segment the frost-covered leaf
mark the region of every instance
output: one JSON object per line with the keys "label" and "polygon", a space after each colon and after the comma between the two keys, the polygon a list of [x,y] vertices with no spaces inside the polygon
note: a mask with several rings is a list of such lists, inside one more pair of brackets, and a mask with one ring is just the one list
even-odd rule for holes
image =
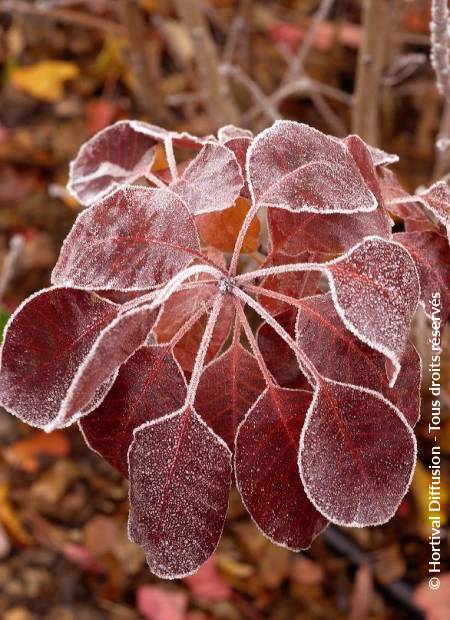
{"label": "frost-covered leaf", "polygon": [[207,366],[203,371],[197,391],[195,403],[196,411],[204,420],[227,444],[232,452],[234,449],[234,442],[237,428],[247,412],[264,389],[265,383],[258,366],[256,359],[238,343],[234,343],[227,351]]}
{"label": "frost-covered leaf", "polygon": [[92,290],[99,289],[131,290],[148,289],[167,281],[199,255],[198,238],[193,220],[182,201],[169,190],[127,186],[117,190],[87,210],[81,213],[64,243],[52,276],[52,283]]}
{"label": "frost-covered leaf", "polygon": [[228,505],[228,498],[231,481],[231,453],[225,443],[210,431],[191,407],[186,407],[171,415],[154,422],[147,423],[135,431],[135,437],[129,452],[130,486],[129,536],[144,549],[151,570],[160,577],[173,578],[186,576],[196,571],[210,556],[217,546],[223,527]]}
{"label": "frost-covered leaf", "polygon": [[381,149],[370,145],[366,145],[371,155],[373,162],[376,167],[388,165],[399,162],[399,157],[394,154],[390,154]]}
{"label": "frost-covered leaf", "polygon": [[109,389],[109,381],[123,363],[140,347],[146,342],[157,317],[158,310],[152,308],[148,305],[143,305],[138,308],[120,314],[99,333],[89,352],[85,357],[77,370],[57,417],[47,426],[47,430],[61,426],[66,426],[72,423],[77,419],[91,412],[93,402],[95,409],[106,393],[105,386]]}
{"label": "frost-covered leaf", "polygon": [[[295,354],[285,341],[277,334],[271,326],[264,322],[258,329],[257,334],[258,345],[264,358],[269,370],[280,386],[295,389],[302,389],[308,387],[308,383],[300,369]],[[297,312],[296,308],[292,308],[277,315],[276,319],[279,324],[291,337],[295,337],[295,331]]]}
{"label": "frost-covered leaf", "polygon": [[229,140],[236,139],[241,139],[245,138],[250,140],[253,138],[253,134],[250,130],[237,127],[233,125],[228,125],[221,127],[218,131],[218,139],[220,144],[222,145],[226,144]]}
{"label": "frost-covered leaf", "polygon": [[[234,127],[235,126],[229,125],[222,128],[218,131],[219,142],[233,152],[239,164],[243,178],[246,179],[246,164],[247,152],[253,140],[253,135],[251,131]],[[247,179],[244,186],[241,191],[241,195],[248,199],[250,196]]]}
{"label": "frost-covered leaf", "polygon": [[[250,206],[249,202],[244,198],[238,197],[233,205],[225,210],[203,214],[196,217],[195,221],[201,238],[204,243],[225,252],[232,252],[241,228]],[[254,252],[258,249],[259,243],[260,224],[259,219],[255,216],[249,226],[242,245],[242,252],[246,253],[250,253]]]}
{"label": "frost-covered leaf", "polygon": [[117,317],[117,306],[91,293],[73,289],[55,288],[44,290],[32,296],[18,308],[11,319],[6,330],[1,355],[0,388],[0,398],[4,407],[32,426],[45,428],[56,419],[79,366],[91,349],[99,333]]}
{"label": "frost-covered leaf", "polygon": [[[357,213],[350,215],[337,214],[301,213],[294,213],[279,209],[269,209],[268,220],[272,249],[282,252],[288,257],[294,257],[303,252],[319,253],[323,255],[335,255],[344,252],[368,236],[375,235],[390,238],[391,224],[383,211],[378,208],[370,213]],[[291,258],[285,262],[296,262],[294,258]]]}
{"label": "frost-covered leaf", "polygon": [[131,121],[120,121],[101,131],[82,146],[76,158],[71,164],[68,186],[68,190],[84,205],[89,205],[103,197],[123,184],[131,184],[150,170],[155,156],[155,147],[157,140],[154,135],[142,133]]}
{"label": "frost-covered leaf", "polygon": [[405,352],[401,360],[401,369],[394,388],[390,388],[387,378],[384,356],[359,340],[345,327],[335,309],[330,294],[329,293],[300,300],[296,329],[296,338],[300,347],[323,376],[344,383],[359,385],[380,392],[401,411],[411,426],[415,425],[419,417],[420,411],[421,362],[417,352],[411,343],[407,343]]}
{"label": "frost-covered leaf", "polygon": [[400,369],[400,362],[405,349],[411,320],[418,304],[420,289],[416,267],[410,255],[400,244],[377,237],[370,237],[353,248],[346,254],[328,264],[327,274],[330,284],[334,303],[339,315],[347,328],[361,340],[376,350],[387,356],[393,366],[389,371],[390,385],[394,384]]}
{"label": "frost-covered leaf", "polygon": [[226,147],[213,143],[207,143],[193,161],[188,166],[179,180],[171,184],[170,188],[176,195],[180,196],[193,214],[197,214],[223,210],[233,205],[240,193],[243,186],[243,178],[241,174],[239,165],[233,153]]}
{"label": "frost-covered leaf", "polygon": [[127,452],[133,439],[133,430],[146,422],[162,417],[180,408],[184,402],[186,391],[185,379],[180,368],[167,347],[161,346],[145,346],[136,351],[121,368],[111,389],[99,407],[89,415],[80,420],[80,425],[88,445],[102,456],[128,478]]}
{"label": "frost-covered leaf", "polygon": [[445,181],[439,181],[425,191],[418,194],[418,198],[422,203],[427,208],[432,212],[441,224],[445,227],[449,243],[450,243],[450,189]]}
{"label": "frost-covered leaf", "polygon": [[410,195],[402,186],[394,173],[388,169],[382,168],[377,171],[381,189],[383,200],[388,210],[394,217],[401,218],[407,231],[418,230],[435,230],[434,224],[426,215],[418,197]]}
{"label": "frost-covered leaf", "polygon": [[416,444],[413,432],[401,413],[381,395],[368,389],[323,379],[318,386],[308,413],[300,440],[299,469],[308,496],[314,505],[323,515],[336,524],[357,527],[383,524],[393,516],[409,486],[416,459]]}
{"label": "frost-covered leaf", "polygon": [[431,318],[433,307],[431,303],[433,294],[440,293],[440,318],[444,325],[450,315],[450,247],[447,239],[437,232],[427,231],[419,232],[398,233],[393,238],[406,247],[412,256],[418,270],[421,292],[421,299],[427,315]]}
{"label": "frost-covered leaf", "polygon": [[312,505],[305,493],[299,473],[297,464],[300,434],[311,399],[311,393],[300,390],[290,390],[269,386],[260,397],[239,427],[236,440],[235,471],[237,485],[244,503],[256,523],[263,533],[275,543],[296,550],[308,548],[313,540],[327,525],[327,521]]}
{"label": "frost-covered leaf", "polygon": [[294,211],[303,211],[323,213],[338,213],[369,212],[376,209],[377,201],[365,183],[354,160],[345,143],[332,138],[306,125],[290,121],[277,121],[274,125],[257,136],[250,147],[247,155],[250,190],[256,205],[282,208]]}

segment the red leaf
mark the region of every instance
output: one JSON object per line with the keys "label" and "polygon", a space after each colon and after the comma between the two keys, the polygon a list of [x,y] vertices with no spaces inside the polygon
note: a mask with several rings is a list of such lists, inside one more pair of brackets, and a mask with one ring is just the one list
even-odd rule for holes
{"label": "red leaf", "polygon": [[186,592],[179,590],[175,591],[166,589],[159,586],[143,585],[137,589],[137,606],[138,610],[146,620],[185,620],[188,602]]}
{"label": "red leaf", "polygon": [[351,215],[333,214],[324,215],[316,213],[292,213],[279,209],[269,209],[268,220],[272,246],[277,252],[283,252],[286,257],[286,262],[297,262],[296,256],[303,252],[320,253],[327,256],[339,254],[349,249],[365,237],[374,235],[389,238],[391,226],[382,210],[377,209],[371,213],[356,213]]}
{"label": "red leaf", "polygon": [[[284,340],[275,332],[271,326],[266,323],[262,323],[258,330],[257,335],[258,345],[266,363],[271,373],[279,385],[283,387],[295,389],[305,389],[308,385],[306,379],[300,370],[298,362],[294,353]],[[280,326],[284,328],[292,338],[295,336],[295,329],[297,314],[297,309],[290,308],[289,310],[277,315],[276,319]]]}
{"label": "red leaf", "polygon": [[65,241],[52,275],[52,282],[92,290],[98,289],[131,290],[148,289],[167,281],[188,265],[199,252],[198,239],[194,223],[184,204],[172,192],[162,189],[153,189],[135,186],[119,189],[89,209],[81,213]]}
{"label": "red leaf", "polygon": [[138,130],[131,121],[120,121],[102,130],[82,146],[76,158],[71,164],[68,189],[82,204],[89,205],[103,197],[123,184],[132,183],[151,169],[155,154],[154,146],[157,142],[154,136],[146,135]]}
{"label": "red leaf", "polygon": [[303,124],[287,121],[277,121],[274,125],[257,136],[248,151],[248,167],[250,191],[255,202],[260,206],[278,207],[294,211],[304,211],[320,213],[339,213],[368,212],[376,209],[377,201],[366,185],[348,149],[345,144]]}
{"label": "red leaf", "polygon": [[439,222],[445,227],[448,239],[450,244],[450,189],[445,181],[439,181],[425,191],[418,194],[418,200],[435,215]]}
{"label": "red leaf", "polygon": [[303,299],[299,302],[299,307],[296,331],[297,340],[301,348],[323,376],[342,382],[366,387],[381,393],[401,411],[409,423],[414,426],[418,420],[420,412],[421,364],[419,355],[412,344],[408,343],[402,361],[402,367],[394,389],[390,388],[386,375],[384,356],[366,345],[350,333],[340,319],[334,307],[330,293]]}
{"label": "red leaf", "polygon": [[231,206],[238,197],[243,186],[243,180],[238,163],[233,153],[226,147],[213,143],[207,143],[193,161],[188,166],[179,180],[174,182],[170,187],[173,192],[181,197],[192,213],[198,214],[225,209]]}
{"label": "red leaf", "polygon": [[360,244],[351,249],[348,253],[330,263],[327,272],[334,302],[337,312],[347,328],[363,342],[387,356],[393,365],[390,384],[394,384],[400,369],[400,362],[405,348],[411,320],[417,306],[420,290],[416,268],[408,252],[399,244],[376,237],[370,237]]}
{"label": "red leaf", "polygon": [[416,444],[414,434],[401,413],[381,395],[365,388],[348,385],[323,378],[317,388],[304,425],[300,442],[299,466],[302,479],[308,496],[316,508],[325,516],[336,524],[357,527],[383,524],[393,516],[409,486],[415,464],[416,454]]}
{"label": "red leaf", "polygon": [[4,338],[1,358],[0,389],[2,405],[20,418],[33,426],[47,428],[58,417],[65,398],[79,367],[92,348],[100,332],[117,317],[117,306],[85,291],[56,288],[44,290],[32,296],[20,306],[10,320]]}
{"label": "red leaf", "polygon": [[202,600],[214,602],[228,600],[232,593],[231,589],[219,573],[214,562],[214,557],[211,557],[198,571],[196,574],[186,577],[184,581],[194,596]]}
{"label": "red leaf", "polygon": [[[246,179],[246,161],[248,149],[253,139],[253,135],[251,131],[238,128],[231,125],[220,128],[218,134],[219,142],[224,146],[233,152],[240,167],[241,173],[243,178]],[[245,181],[245,185],[241,192],[244,197],[249,198],[250,196],[247,180]]]}
{"label": "red leaf", "polygon": [[[234,449],[234,442],[237,428],[242,419],[264,389],[265,383],[255,358],[238,343],[234,343],[222,356],[210,363],[203,371],[197,391],[195,406],[197,411],[212,430],[225,440],[232,452]],[[216,389],[220,384],[220,390]]]}
{"label": "red leaf", "polygon": [[440,316],[443,326],[450,315],[450,248],[448,240],[443,236],[436,232],[424,231],[426,232],[412,232],[395,234],[394,239],[406,247],[415,261],[419,276],[421,292],[421,301],[424,305],[426,314],[431,318],[433,308],[431,301],[433,296],[436,292],[440,292]]}
{"label": "red leaf", "polygon": [[327,522],[308,500],[300,477],[297,464],[300,434],[311,399],[311,393],[300,390],[291,390],[269,386],[255,404],[239,427],[236,440],[235,469],[237,485],[244,503],[257,525],[268,538],[277,544],[296,550],[308,548],[313,540],[326,526]]}
{"label": "red leaf", "polygon": [[144,425],[135,431],[135,437],[129,452],[130,480],[130,503],[129,536],[144,548],[151,570],[158,576],[168,578],[184,577],[196,571],[210,556],[217,546],[223,527],[228,505],[228,497],[231,480],[231,454],[226,444],[209,430],[190,406],[164,418]]}
{"label": "red leaf", "polygon": [[106,397],[97,409],[89,415],[80,420],[81,429],[89,446],[104,457],[108,462],[119,470],[124,476],[128,477],[127,453],[133,438],[134,429],[146,422],[160,418],[181,407],[186,396],[186,386],[184,376],[180,368],[172,356],[170,349],[158,345],[140,348],[120,369],[118,376]]}

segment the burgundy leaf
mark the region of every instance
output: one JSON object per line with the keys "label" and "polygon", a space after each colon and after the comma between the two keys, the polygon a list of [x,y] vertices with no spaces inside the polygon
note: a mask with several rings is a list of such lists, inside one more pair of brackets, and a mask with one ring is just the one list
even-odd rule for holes
{"label": "burgundy leaf", "polygon": [[233,125],[227,125],[222,127],[218,131],[218,139],[220,144],[224,145],[229,140],[246,138],[247,139],[253,139],[253,134],[250,130],[237,127]]}
{"label": "burgundy leaf", "polygon": [[[268,209],[268,222],[272,247],[276,252],[283,252],[287,257],[296,257],[302,252],[320,253],[324,255],[335,255],[344,252],[368,236],[376,235],[386,238],[390,238],[391,225],[385,214],[380,208],[370,213],[357,213],[350,215],[337,214],[299,213],[293,213],[279,209]],[[284,262],[296,262],[297,259],[290,258]]]}
{"label": "burgundy leaf", "polygon": [[67,393],[72,383],[79,366],[94,345],[99,333],[116,318],[118,309],[116,305],[100,298],[94,294],[74,289],[55,288],[44,290],[32,296],[18,308],[10,320],[4,336],[1,358],[0,389],[1,401],[4,407],[32,426],[47,428],[58,416]]}
{"label": "burgundy leaf", "polygon": [[300,435],[312,394],[302,390],[290,390],[269,386],[255,404],[239,427],[236,441],[235,468],[236,480],[243,502],[260,529],[273,542],[296,551],[309,547],[312,541],[327,525],[326,519],[315,509],[306,496],[299,474],[297,464]]}
{"label": "burgundy leaf", "polygon": [[186,396],[186,386],[184,376],[168,348],[160,346],[145,346],[140,349],[120,368],[117,378],[105,399],[94,412],[80,420],[80,425],[88,445],[102,456],[126,477],[128,477],[127,453],[133,438],[134,429],[146,422],[160,418],[181,407]]}
{"label": "burgundy leaf", "polygon": [[207,143],[193,161],[188,166],[179,180],[171,184],[170,188],[176,195],[180,196],[193,214],[197,214],[223,210],[231,206],[240,194],[244,182],[241,174],[239,165],[233,153],[226,147],[213,143]]}
{"label": "burgundy leaf", "polygon": [[194,222],[182,201],[169,190],[129,186],[115,191],[89,209],[81,213],[64,243],[59,258],[52,275],[52,282],[92,290],[99,289],[132,290],[147,289],[166,282],[190,263],[195,256],[199,255],[199,244]]}
{"label": "burgundy leaf", "polygon": [[134,352],[146,342],[157,317],[157,311],[149,306],[144,305],[140,307],[119,315],[99,333],[89,352],[80,365],[74,377],[57,417],[52,423],[47,426],[48,431],[59,426],[66,426],[72,423],[81,416],[86,415],[92,411],[92,401],[97,407],[99,403],[98,389],[101,395],[105,393],[103,386],[118,369]]}
{"label": "burgundy leaf", "polygon": [[197,391],[195,403],[196,410],[212,430],[226,442],[231,451],[233,451],[237,427],[247,412],[264,389],[265,383],[258,366],[256,359],[238,343],[233,343],[231,347],[222,355],[207,366],[203,371]]}
{"label": "burgundy leaf", "polygon": [[450,244],[450,189],[445,181],[439,181],[425,191],[418,194],[418,199],[435,215],[438,220],[446,229],[448,239]]}
{"label": "burgundy leaf", "polygon": [[393,516],[409,486],[416,461],[416,444],[414,434],[401,413],[381,395],[365,388],[348,385],[323,378],[317,388],[304,425],[300,441],[299,468],[308,497],[317,509],[330,520],[339,525],[360,527],[385,523]]}
{"label": "burgundy leaf", "polygon": [[[274,378],[280,386],[295,389],[302,389],[308,386],[308,382],[301,371],[297,360],[295,354],[283,339],[275,332],[271,326],[266,323],[262,323],[257,332],[257,341],[265,362]],[[297,315],[297,308],[291,308],[275,317],[279,324],[291,337],[295,337],[295,330]]]}
{"label": "burgundy leaf", "polygon": [[83,205],[89,205],[103,197],[123,184],[132,183],[149,171],[155,157],[155,146],[157,142],[154,136],[143,133],[131,121],[120,121],[115,124],[102,130],[82,146],[75,160],[71,163],[68,189]]}
{"label": "burgundy leaf", "polygon": [[450,247],[447,239],[436,232],[427,231],[423,232],[412,232],[395,234],[394,239],[407,248],[414,260],[418,271],[421,291],[421,301],[424,306],[427,316],[432,317],[433,306],[431,302],[434,293],[440,292],[440,316],[443,326],[450,315]]}
{"label": "burgundy leaf", "polygon": [[365,183],[354,160],[345,144],[303,124],[287,121],[277,121],[274,125],[257,136],[248,151],[248,169],[250,190],[256,205],[274,207],[297,211],[305,211],[321,213],[339,213],[368,212],[376,209],[377,201]]}
{"label": "burgundy leaf", "polygon": [[327,273],[336,310],[347,328],[363,342],[387,356],[393,366],[389,371],[391,387],[394,384],[400,369],[400,362],[405,349],[411,320],[417,306],[420,290],[417,271],[411,256],[400,244],[377,237],[370,237],[341,257],[328,263]]}
{"label": "burgundy leaf", "polygon": [[362,386],[380,392],[402,412],[410,425],[414,426],[418,420],[420,413],[421,362],[415,347],[408,342],[401,363],[401,369],[394,389],[390,388],[386,375],[384,356],[363,343],[346,329],[335,309],[329,293],[303,299],[299,303],[296,336],[300,347],[323,376],[342,382]]}
{"label": "burgundy leaf", "polygon": [[159,420],[145,424],[135,431],[135,437],[129,452],[130,486],[130,501],[129,534],[132,540],[143,547],[151,570],[158,576],[168,578],[183,577],[193,573],[211,556],[217,545],[222,532],[228,505],[228,498],[231,481],[231,454],[226,444],[209,429],[191,407],[187,406],[177,412]]}
{"label": "burgundy leaf", "polygon": [[399,157],[394,154],[390,154],[381,149],[370,145],[366,145],[372,157],[373,163],[376,167],[388,165],[399,162]]}

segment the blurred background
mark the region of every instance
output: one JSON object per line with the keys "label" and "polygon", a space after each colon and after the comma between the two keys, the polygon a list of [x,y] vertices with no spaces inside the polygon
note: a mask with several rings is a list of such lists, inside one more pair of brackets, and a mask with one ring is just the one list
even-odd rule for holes
{"label": "blurred background", "polygon": [[[287,0],[281,1],[227,0],[0,0],[0,326],[27,295],[47,285],[62,242],[81,208],[65,191],[69,163],[82,143],[100,129],[122,118],[136,118],[201,135],[212,132],[229,122],[259,131],[278,118],[297,119],[336,136],[357,132],[367,141],[401,157],[394,170],[409,191],[449,173],[448,151],[436,155],[435,138],[450,135],[450,101],[441,101],[430,61],[430,0]],[[441,589],[433,594],[426,583],[429,557],[428,495],[430,450],[428,435],[429,403],[425,373],[422,419],[418,426],[419,460],[412,487],[393,521],[382,527],[354,530],[328,529],[305,554],[295,555],[266,541],[247,517],[237,495],[233,493],[225,533],[215,556],[194,578],[165,583],[149,574],[142,551],[126,539],[127,483],[103,461],[86,448],[77,428],[48,435],[25,426],[0,409],[0,618],[4,620],[340,620],[450,619],[450,553],[448,542],[450,435],[450,340],[447,325],[442,378],[442,564]],[[418,317],[413,336],[426,361],[429,335],[426,319]]]}

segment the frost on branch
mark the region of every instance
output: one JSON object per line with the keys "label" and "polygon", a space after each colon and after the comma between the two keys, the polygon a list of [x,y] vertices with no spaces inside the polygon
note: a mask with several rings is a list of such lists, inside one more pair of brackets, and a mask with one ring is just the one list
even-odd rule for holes
{"label": "frost on branch", "polygon": [[360,527],[385,523],[393,516],[409,486],[415,464],[416,442],[410,427],[400,412],[382,396],[367,389],[323,379],[318,387],[309,410],[300,441],[299,466],[302,479],[308,496],[316,508],[332,522],[345,526]]}
{"label": "frost on branch", "polygon": [[[276,543],[295,550],[307,547],[329,522],[351,525],[381,524],[392,516],[407,489],[415,460],[413,428],[419,413],[420,360],[409,339],[409,326],[420,296],[428,312],[431,291],[440,290],[444,320],[450,314],[450,247],[447,239],[449,192],[440,182],[416,197],[408,194],[385,166],[396,158],[368,146],[355,135],[341,141],[294,122],[279,122],[259,135],[231,126],[223,127],[216,137],[197,138],[129,120],[98,134],[83,147],[71,169],[71,190],[91,206],[79,216],[65,242],[53,274],[53,287],[34,295],[17,310],[5,331],[0,370],[0,398],[3,405],[25,422],[49,430],[78,420],[87,443],[130,480],[130,537],[144,548],[150,568],[159,576],[173,578],[193,573],[215,550],[224,525],[231,481],[235,479],[246,507],[262,532]],[[196,151],[191,161],[177,161],[178,147]],[[392,236],[390,213],[406,231]],[[164,156],[153,166],[155,145]],[[131,185],[140,180],[155,186]]]}

